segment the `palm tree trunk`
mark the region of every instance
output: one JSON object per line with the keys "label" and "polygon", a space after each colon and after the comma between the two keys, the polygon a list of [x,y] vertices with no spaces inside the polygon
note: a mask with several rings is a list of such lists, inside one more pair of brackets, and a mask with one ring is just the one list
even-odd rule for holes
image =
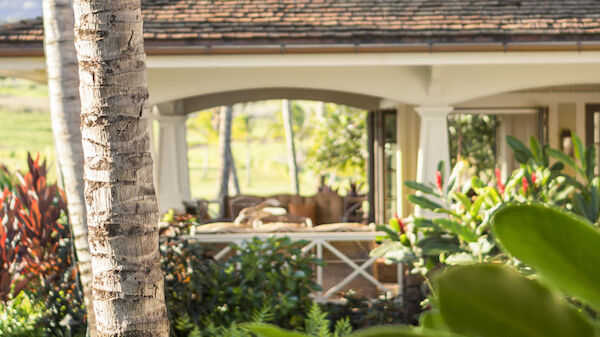
{"label": "palm tree trunk", "polygon": [[300,192],[299,188],[298,171],[296,159],[296,154],[292,121],[291,104],[290,100],[282,100],[282,108],[283,120],[286,137],[286,144],[288,152],[288,162],[290,178],[291,187],[293,192],[298,195]]}
{"label": "palm tree trunk", "polygon": [[44,34],[45,57],[47,66],[48,85],[50,100],[50,108],[56,157],[57,177],[60,177],[66,194],[70,225],[72,230],[79,272],[83,290],[91,336],[96,336],[95,321],[91,292],[91,285],[92,275],[84,194],[83,167],[83,153],[80,126],[81,122],[80,113],[80,103],[78,87],[79,82],[77,60],[73,37],[74,19],[73,8],[70,0],[43,0]]}
{"label": "palm tree trunk", "polygon": [[229,179],[231,167],[231,158],[230,154],[231,138],[232,108],[231,106],[223,106],[220,111],[219,118],[220,118],[219,127],[219,144],[218,148],[219,154],[219,174],[218,178],[219,188],[217,198],[221,204],[221,218],[226,217],[226,208],[225,202],[228,195]]}
{"label": "palm tree trunk", "polygon": [[232,154],[232,149],[230,145],[229,152],[230,168],[231,178],[233,182],[234,188],[236,195],[240,195],[241,193],[239,181],[236,167],[234,158]]}
{"label": "palm tree trunk", "polygon": [[111,1],[75,0],[75,43],[79,64],[79,68],[85,179],[85,196],[88,214],[89,239],[93,270],[93,296],[98,336],[146,336],[169,337],[169,327],[164,296],[164,281],[159,259],[158,238],[158,206],[153,181],[147,81],[140,0],[117,0]]}
{"label": "palm tree trunk", "polygon": [[252,164],[251,149],[251,142],[250,140],[249,131],[246,137],[246,168],[246,186],[249,187],[251,186],[251,168]]}

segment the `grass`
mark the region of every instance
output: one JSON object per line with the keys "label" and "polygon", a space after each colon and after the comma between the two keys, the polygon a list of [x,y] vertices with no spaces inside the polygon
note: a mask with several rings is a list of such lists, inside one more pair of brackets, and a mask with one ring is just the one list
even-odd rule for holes
{"label": "grass", "polygon": [[[33,112],[0,110],[0,162],[12,170],[26,169],[26,162],[27,152],[38,153],[51,165],[54,163],[54,150],[50,117],[49,113],[45,112]],[[51,167],[50,174],[50,179],[54,180],[55,175],[53,167]]]}
{"label": "grass", "polygon": [[28,97],[40,98],[44,98],[48,97],[48,93],[47,86],[43,84],[38,83],[25,80],[12,79],[4,78],[0,78],[0,95],[5,96],[14,96],[27,98]]}
{"label": "grass", "polygon": [[[270,195],[288,193],[294,194],[289,179],[285,144],[281,141],[264,143],[256,142],[251,143],[249,152],[245,143],[237,142],[232,143],[233,154],[240,183],[241,194],[262,195]],[[190,181],[193,197],[199,198],[212,199],[217,196],[218,159],[218,147],[214,144],[210,146],[198,147],[188,149],[188,156],[190,172]],[[302,170],[299,175],[301,194],[308,195],[316,193],[318,179],[308,172]],[[247,175],[247,154],[250,154],[250,181]],[[230,185],[230,193],[233,194],[234,190]]]}

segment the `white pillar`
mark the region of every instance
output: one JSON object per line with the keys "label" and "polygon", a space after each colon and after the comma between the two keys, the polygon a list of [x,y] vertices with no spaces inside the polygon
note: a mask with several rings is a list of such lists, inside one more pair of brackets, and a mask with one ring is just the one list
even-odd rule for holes
{"label": "white pillar", "polygon": [[415,192],[404,185],[404,181],[412,181],[416,180],[417,167],[419,144],[420,118],[412,106],[404,105],[399,105],[397,108],[397,140],[398,146],[397,181],[398,197],[397,201],[398,215],[404,218],[412,214],[414,209],[412,205],[408,200],[408,196]]}
{"label": "white pillar", "polygon": [[446,162],[446,171],[449,171],[449,145],[447,125],[447,116],[454,108],[450,106],[421,106],[414,108],[421,118],[420,127],[420,136],[417,165],[417,181],[422,182],[433,182],[435,185],[435,173],[439,161],[442,160]]}
{"label": "white pillar", "polygon": [[188,201],[192,200],[189,180],[189,172],[187,152],[186,131],[186,115],[163,115],[157,114],[155,118],[159,125],[158,148],[158,171],[157,175],[158,179],[158,194],[159,208],[161,212],[165,212],[171,208],[180,211],[184,211],[183,201]]}

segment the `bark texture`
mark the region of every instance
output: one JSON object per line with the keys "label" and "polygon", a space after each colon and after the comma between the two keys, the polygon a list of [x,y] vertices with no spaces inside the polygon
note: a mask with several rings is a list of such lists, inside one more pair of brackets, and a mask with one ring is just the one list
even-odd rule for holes
{"label": "bark texture", "polygon": [[283,122],[285,131],[286,139],[286,144],[288,152],[288,164],[290,177],[291,189],[296,195],[300,194],[299,186],[298,171],[296,157],[296,152],[295,147],[293,126],[291,108],[291,102],[288,100],[282,100],[282,106]]}
{"label": "bark texture", "polygon": [[237,170],[235,164],[235,160],[232,153],[232,148],[230,144],[229,149],[230,170],[230,177],[233,183],[234,190],[236,194],[236,195],[240,195],[241,193],[240,185],[238,177]]}
{"label": "bark texture", "polygon": [[74,15],[71,0],[43,0],[44,42],[53,135],[55,145],[57,176],[61,178],[61,182],[66,194],[69,219],[73,234],[79,272],[83,289],[91,337],[96,336],[95,319],[91,294],[91,285],[92,275],[84,194],[83,167],[83,153],[80,126],[80,103],[78,87],[79,81],[77,59],[75,50],[73,30],[74,26]]}
{"label": "bark texture", "polygon": [[85,196],[88,214],[89,241],[94,275],[92,283],[98,336],[147,336],[168,337],[169,329],[164,298],[164,282],[159,260],[158,239],[158,210],[152,171],[153,167],[150,147],[148,95],[140,0],[117,0],[111,1],[75,0],[75,42],[79,63],[80,93],[82,109],[82,134],[85,162]]}
{"label": "bark texture", "polygon": [[218,180],[219,186],[217,198],[221,204],[221,217],[224,218],[226,214],[225,200],[228,195],[229,188],[229,180],[232,162],[231,161],[232,156],[230,155],[231,139],[231,128],[233,111],[231,106],[222,106],[219,115],[219,142],[218,147],[219,159]]}

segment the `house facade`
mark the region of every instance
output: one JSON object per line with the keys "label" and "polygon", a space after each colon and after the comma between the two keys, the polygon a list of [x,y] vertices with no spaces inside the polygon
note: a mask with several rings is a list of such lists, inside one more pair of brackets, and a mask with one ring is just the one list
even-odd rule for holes
{"label": "house facade", "polygon": [[[344,104],[369,110],[371,158],[371,203],[375,220],[381,223],[393,211],[405,216],[412,212],[406,198],[409,193],[401,183],[406,180],[434,181],[438,161],[449,159],[448,118],[450,114],[486,114],[503,116],[498,136],[513,135],[525,141],[532,135],[558,149],[568,133],[576,132],[589,143],[600,144],[600,2],[591,0],[563,1],[523,0],[440,1],[390,0],[367,1],[357,0],[260,0],[246,1],[142,0],[150,100],[160,130],[156,144],[156,177],[161,209],[181,208],[184,201],[190,199],[185,122],[187,114],[209,107],[267,99],[307,99]],[[42,20],[32,19],[0,27],[0,75],[45,81]],[[500,145],[499,154],[505,175],[514,164],[506,146]]]}

